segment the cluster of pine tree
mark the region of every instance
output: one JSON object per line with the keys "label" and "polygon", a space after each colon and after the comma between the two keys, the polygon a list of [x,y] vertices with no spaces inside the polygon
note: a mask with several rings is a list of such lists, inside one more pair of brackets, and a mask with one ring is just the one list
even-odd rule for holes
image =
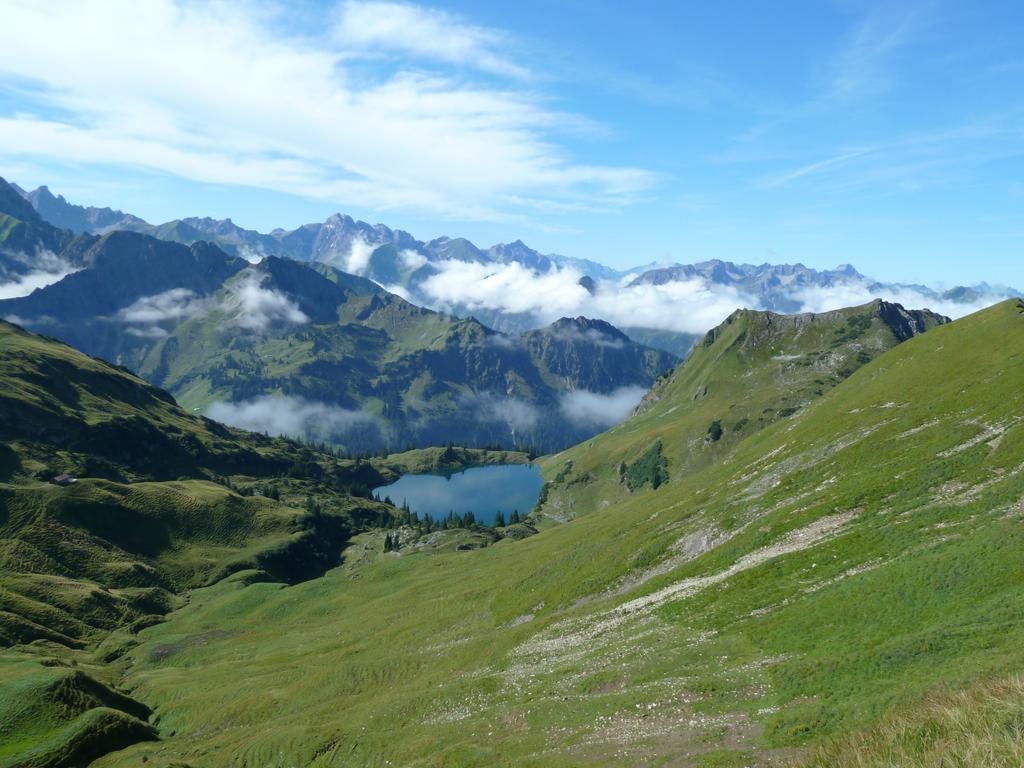
{"label": "cluster of pine tree", "polygon": [[496,515],[495,520],[492,526],[494,528],[506,527],[508,525],[514,525],[524,521],[524,518],[521,517],[518,509],[515,509],[507,520],[507,522],[503,512],[499,510]]}

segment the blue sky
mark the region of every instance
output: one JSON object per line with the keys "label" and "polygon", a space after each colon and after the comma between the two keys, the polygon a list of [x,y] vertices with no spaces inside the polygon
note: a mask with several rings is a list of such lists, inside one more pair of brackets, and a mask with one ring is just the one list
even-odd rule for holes
{"label": "blue sky", "polygon": [[118,0],[55,3],[0,1],[0,175],[29,187],[45,183],[77,202],[119,207],[155,222],[188,215],[229,216],[244,226],[265,230],[319,220],[336,211],[406,229],[421,238],[459,234],[485,245],[518,238],[543,251],[591,258],[620,267],[655,261],[801,262],[820,268],[847,262],[880,279],[947,285],[985,281],[1024,286],[1024,5],[1012,2],[836,3],[684,3],[577,1],[275,4],[271,1],[204,4],[157,0],[143,4]]}

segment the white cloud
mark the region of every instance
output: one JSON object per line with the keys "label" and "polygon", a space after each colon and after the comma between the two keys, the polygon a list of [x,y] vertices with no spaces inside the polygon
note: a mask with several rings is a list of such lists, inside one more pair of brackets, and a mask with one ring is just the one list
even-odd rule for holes
{"label": "white cloud", "polygon": [[151,339],[160,339],[168,337],[171,334],[166,330],[153,324],[152,326],[130,327],[126,329],[126,333],[135,337]]}
{"label": "white cloud", "polygon": [[476,420],[483,422],[498,422],[508,424],[514,437],[517,431],[526,431],[535,426],[540,416],[538,409],[533,405],[523,400],[510,396],[503,397],[492,393],[476,393],[462,398],[461,407],[473,409]]}
{"label": "white cloud", "polygon": [[376,246],[370,244],[362,236],[356,236],[352,238],[349,252],[344,259],[343,271],[357,275],[363,274],[368,266],[369,260]]}
{"label": "white cloud", "polygon": [[604,394],[583,390],[564,393],[561,398],[561,410],[570,419],[579,424],[603,427],[610,427],[624,420],[642,399],[647,390],[642,387],[623,387],[609,394]]}
{"label": "white cloud", "polygon": [[16,298],[29,295],[38,288],[42,288],[59,281],[71,272],[56,273],[41,271],[20,275],[12,281],[0,284],[0,299]]}
{"label": "white cloud", "polygon": [[238,248],[238,255],[243,258],[251,264],[258,264],[265,258],[266,254],[247,245],[244,245]]}
{"label": "white cloud", "polygon": [[415,303],[409,291],[403,286],[398,284],[382,285],[378,283],[382,288],[390,293],[398,296],[404,300]]}
{"label": "white cloud", "polygon": [[399,254],[403,264],[409,271],[414,271],[427,264],[428,260],[426,256],[414,250],[408,249],[404,249]]}
{"label": "white cloud", "polygon": [[30,267],[29,271],[23,274],[9,274],[6,282],[0,282],[0,300],[27,296],[37,289],[42,288],[57,282],[77,270],[70,264],[52,252],[46,251],[39,251],[33,259],[21,254],[8,254],[8,256]]}
{"label": "white cloud", "polygon": [[[509,43],[446,14],[410,5],[354,4],[342,8],[339,35],[286,33],[290,8],[282,2],[193,3],[182,0],[50,0],[42,2],[3,1],[0,29],[0,77],[18,82],[22,112],[0,118],[0,162],[25,164],[33,157],[53,162],[106,164],[161,171],[199,182],[251,186],[381,210],[403,208],[472,220],[522,218],[539,206],[588,204],[619,206],[655,183],[655,174],[639,168],[576,164],[553,138],[555,131],[580,128],[581,118],[552,111],[537,92],[475,81],[465,72],[443,75],[419,68],[414,72],[371,54],[396,50],[487,71],[515,73],[510,55],[498,50]],[[431,37],[399,40],[388,36],[393,29],[431,30]],[[350,21],[369,19],[362,33]]]}
{"label": "white cloud", "polygon": [[261,331],[276,323],[295,324],[307,323],[309,319],[294,301],[279,291],[262,286],[267,276],[256,270],[249,270],[218,299],[200,297],[190,290],[179,288],[140,298],[118,312],[117,319],[138,326],[127,330],[133,335],[158,339],[168,334],[158,326],[162,323],[177,323],[219,309],[229,315],[231,323],[248,330]]}
{"label": "white cloud", "polygon": [[[423,282],[413,300],[440,310],[464,314],[487,310],[532,317],[537,326],[548,324],[566,315],[603,319],[619,327],[654,329],[693,334],[705,333],[738,308],[766,309],[762,298],[729,285],[720,284],[698,277],[659,284],[646,283],[628,284],[636,277],[632,274],[619,281],[599,281],[594,296],[578,284],[581,273],[571,268],[555,268],[542,273],[517,264],[489,264],[446,260],[433,263],[439,272]],[[798,302],[800,312],[821,312],[865,304],[877,298],[898,303],[909,309],[928,309],[956,319],[1009,297],[1009,290],[980,288],[978,298],[967,303],[943,299],[937,291],[909,286],[884,286],[868,279],[852,279],[824,287],[778,288],[777,295]]]}
{"label": "white cloud", "polygon": [[506,36],[497,31],[472,25],[446,12],[425,8],[407,3],[389,2],[347,2],[342,5],[335,31],[336,38],[344,44],[358,49],[394,51],[428,59],[476,68],[502,76],[524,77],[529,74],[524,67],[511,61],[498,51],[508,42]]}
{"label": "white cloud", "polygon": [[118,312],[118,319],[131,323],[146,325],[153,325],[167,321],[179,321],[208,311],[210,305],[208,301],[197,296],[193,291],[182,288],[176,288],[154,295],[142,297]]}
{"label": "white cloud", "polygon": [[570,268],[555,268],[543,274],[516,263],[498,265],[448,260],[435,263],[439,273],[425,280],[420,289],[427,304],[435,308],[445,310],[459,309],[470,312],[486,309],[518,314],[532,314],[540,326],[564,316],[583,316],[603,319],[617,326],[650,328],[700,334],[720,322],[738,307],[756,306],[757,302],[730,286],[717,285],[701,279],[678,281],[657,285],[643,283],[635,286],[623,286],[608,282],[599,283],[597,294],[593,295],[577,283],[582,273]]}
{"label": "white cloud", "polygon": [[995,291],[982,294],[977,300],[968,302],[956,302],[925,294],[910,287],[897,287],[889,288],[872,286],[865,282],[853,281],[829,287],[809,288],[794,292],[793,298],[801,303],[800,311],[817,313],[865,304],[875,299],[879,299],[903,305],[906,309],[928,309],[955,319],[983,309],[1007,298],[1006,294]]}
{"label": "white cloud", "polygon": [[731,286],[718,284],[699,278],[675,281],[657,285],[645,283],[629,286],[617,291],[599,291],[588,308],[592,316],[606,319],[616,325],[674,331],[684,333],[703,333],[721,322],[736,309],[742,307],[759,308],[759,301]]}
{"label": "white cloud", "polygon": [[215,402],[207,409],[208,418],[233,426],[255,432],[304,438],[315,437],[322,439],[341,438],[355,427],[373,425],[375,421],[374,417],[361,411],[351,410],[309,400],[299,397],[267,395],[236,403]]}
{"label": "white cloud", "polygon": [[238,326],[249,330],[260,331],[275,323],[299,324],[308,322],[309,318],[301,310],[295,302],[279,291],[262,287],[266,276],[251,270],[231,286],[222,301],[222,308],[232,317],[232,321]]}
{"label": "white cloud", "polygon": [[573,312],[590,294],[577,283],[582,273],[569,269],[554,269],[546,273],[540,273],[515,262],[507,264],[486,264],[453,260],[435,262],[438,273],[426,279],[420,288],[436,306],[444,307],[463,306],[470,310],[493,309],[514,313],[530,313],[553,320]]}

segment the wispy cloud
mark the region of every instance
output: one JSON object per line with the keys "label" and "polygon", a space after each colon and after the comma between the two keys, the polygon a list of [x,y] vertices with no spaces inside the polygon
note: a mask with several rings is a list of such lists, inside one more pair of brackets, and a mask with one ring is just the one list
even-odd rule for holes
{"label": "wispy cloud", "polygon": [[[448,14],[409,4],[355,2],[339,6],[334,31],[304,36],[284,34],[287,6],[273,2],[195,4],[179,0],[92,0],[25,3],[7,0],[0,29],[0,75],[25,83],[22,112],[0,119],[0,161],[22,163],[32,157],[63,163],[92,163],[161,171],[200,182],[252,186],[345,204],[384,209],[401,208],[470,220],[527,218],[532,211],[513,202],[518,197],[559,203],[620,206],[656,182],[655,175],[640,168],[575,163],[553,134],[580,126],[580,117],[555,111],[532,89],[518,87],[524,72],[507,37]],[[374,52],[411,54],[424,60],[415,71],[387,58],[354,68]],[[117,99],[109,98],[110,83],[117,83]],[[482,81],[471,76],[482,69],[488,74]]]}
{"label": "wispy cloud", "polygon": [[834,170],[847,165],[852,161],[869,154],[874,151],[871,147],[843,152],[837,155],[800,166],[796,168],[762,179],[755,184],[756,187],[765,189],[783,186],[797,179]]}
{"label": "wispy cloud", "polygon": [[334,34],[344,46],[372,52],[391,51],[478,69],[498,75],[521,78],[529,75],[527,68],[513,61],[501,52],[509,46],[509,36],[499,31],[474,25],[450,13],[401,2],[346,2],[341,6]]}
{"label": "wispy cloud", "polygon": [[850,35],[839,47],[827,68],[827,83],[821,98],[828,101],[848,102],[878,95],[889,88],[892,80],[891,60],[895,53],[912,42],[914,38],[914,31],[920,22],[919,13],[914,11],[886,12],[876,11],[863,18],[853,29]]}
{"label": "wispy cloud", "polygon": [[490,392],[464,393],[459,399],[459,408],[472,414],[473,418],[483,424],[499,424],[505,426],[513,442],[525,433],[529,433],[537,424],[541,417],[541,410],[535,405],[523,399],[513,396]]}
{"label": "wispy cloud", "polygon": [[751,184],[755,189],[773,189],[799,182],[820,192],[836,195],[873,190],[873,194],[891,194],[960,183],[971,170],[1000,159],[1021,156],[1024,152],[1024,136],[1018,128],[1020,115],[1019,110],[1009,110],[1004,114],[977,117],[963,123],[897,134],[871,145],[838,147],[830,156],[760,177]]}
{"label": "wispy cloud", "polygon": [[875,132],[863,138],[847,128],[859,121],[846,119],[851,110],[871,109],[898,86],[903,73],[901,55],[919,43],[929,20],[923,8],[893,8],[878,7],[859,17],[821,54],[821,62],[808,69],[802,84],[795,84],[785,92],[796,96],[759,110],[758,119],[738,136],[731,147],[711,154],[708,159],[712,164],[744,164],[763,167],[785,163],[790,167],[766,173],[762,172],[750,182],[753,189],[772,189],[786,186],[798,180],[838,177],[850,170],[869,166],[873,163],[892,163],[883,150],[900,141],[899,137],[881,137]]}

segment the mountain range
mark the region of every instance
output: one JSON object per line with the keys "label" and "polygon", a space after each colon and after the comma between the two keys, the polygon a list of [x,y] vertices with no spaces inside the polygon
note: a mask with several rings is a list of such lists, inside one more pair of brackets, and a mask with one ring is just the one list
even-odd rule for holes
{"label": "mountain range", "polygon": [[74,271],[29,295],[0,300],[0,317],[60,339],[89,354],[126,366],[152,383],[170,390],[185,407],[254,430],[291,434],[360,451],[407,445],[525,445],[545,452],[569,446],[624,417],[658,375],[679,362],[671,353],[643,347],[609,324],[576,316],[518,336],[501,335],[472,318],[460,319],[415,306],[365,278],[344,273],[326,264],[266,256],[256,265],[200,239],[189,246],[119,229],[98,236],[55,229],[20,199],[0,209],[8,225],[2,253],[11,264],[31,265],[35,254],[48,253]]}
{"label": "mountain range", "polygon": [[591,260],[540,253],[520,241],[481,248],[463,238],[440,237],[427,242],[381,224],[372,225],[341,214],[291,230],[275,229],[266,234],[237,226],[230,219],[188,218],[152,225],[133,215],[110,209],[78,206],[42,187],[22,194],[47,221],[80,234],[127,230],[189,245],[202,241],[212,242],[231,255],[257,261],[268,255],[326,264],[369,279],[416,304],[463,317],[473,317],[498,330],[513,334],[545,326],[562,315],[597,317],[613,323],[637,341],[684,357],[701,335],[739,306],[788,313],[837,309],[879,297],[909,306],[926,306],[947,315],[958,316],[1003,299],[1018,296],[1019,290],[982,283],[941,290],[918,284],[883,283],[865,276],[849,265],[819,271],[802,265],[742,264],[714,259],[691,264],[647,265],[624,269],[613,269]]}

